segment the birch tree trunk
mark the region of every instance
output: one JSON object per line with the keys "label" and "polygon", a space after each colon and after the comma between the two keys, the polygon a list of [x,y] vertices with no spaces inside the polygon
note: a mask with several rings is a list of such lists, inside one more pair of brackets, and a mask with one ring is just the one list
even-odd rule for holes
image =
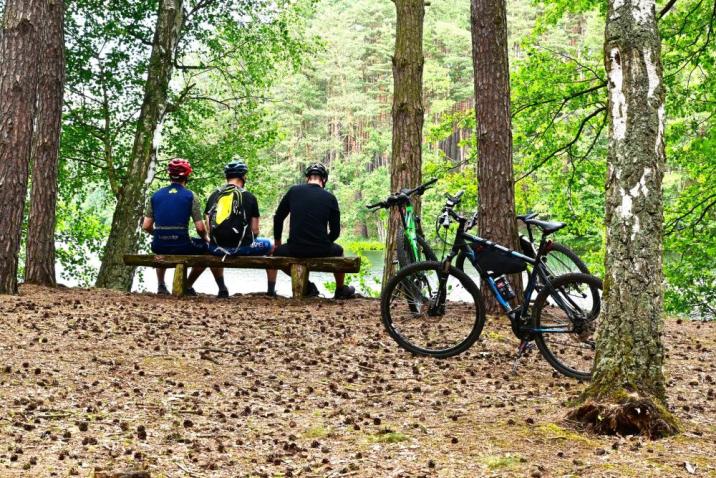
{"label": "birch tree trunk", "polygon": [[[479,213],[478,228],[481,236],[514,249],[518,247],[518,233],[516,224],[512,156],[512,141],[510,103],[510,84],[507,33],[506,0],[471,0],[472,48],[476,105],[478,160],[477,168]],[[487,313],[501,313],[501,307],[491,295],[484,294]],[[521,275],[511,275],[510,281],[520,297]]]}
{"label": "birch tree trunk", "polygon": [[599,432],[627,434],[641,433],[654,438],[677,432],[677,425],[665,406],[665,382],[662,369],[664,357],[662,308],[663,300],[662,244],[663,226],[662,181],[665,161],[664,144],[664,91],[660,53],[660,38],[656,21],[654,0],[610,0],[605,35],[605,65],[608,75],[608,109],[610,121],[606,191],[606,277],[604,283],[604,317],[599,327],[593,381],[584,396],[592,400],[572,413],[573,417],[586,421]]}
{"label": "birch tree trunk", "polygon": [[43,59],[39,66],[36,119],[32,147],[32,184],[28,230],[25,275],[26,282],[50,286],[56,285],[55,268],[55,247],[54,242],[58,164],[61,129],[65,68],[64,53],[64,0],[45,0],[47,4],[41,47]]}
{"label": "birch tree trunk", "polygon": [[[424,112],[422,101],[422,79],[424,60],[422,44],[423,36],[423,22],[425,10],[424,0],[395,0],[397,18],[395,51],[393,60],[394,93],[392,111],[393,124],[392,137],[392,155],[390,164],[391,184],[391,191],[415,187],[421,183],[421,153]],[[402,224],[398,211],[391,210],[386,238],[383,286],[394,273],[394,263],[397,240],[396,233]],[[415,198],[417,212],[419,210],[419,198]]]}
{"label": "birch tree trunk", "polygon": [[131,288],[135,269],[123,265],[123,254],[135,252],[138,244],[139,227],[147,187],[153,178],[157,147],[163,119],[166,112],[169,83],[171,79],[175,51],[183,25],[183,0],[160,0],[159,9],[145,88],[145,95],[137,125],[134,142],[126,178],[120,190],[109,236],[104,252],[96,286],[100,287],[127,290]]}
{"label": "birch tree trunk", "polygon": [[27,187],[37,86],[41,34],[46,0],[7,0],[3,17],[3,31],[0,41],[0,135],[0,294],[12,294],[17,292],[18,255],[20,247],[24,209]]}

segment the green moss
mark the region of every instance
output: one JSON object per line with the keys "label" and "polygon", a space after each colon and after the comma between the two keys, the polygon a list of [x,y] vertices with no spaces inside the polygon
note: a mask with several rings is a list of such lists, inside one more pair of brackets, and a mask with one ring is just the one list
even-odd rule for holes
{"label": "green moss", "polygon": [[374,435],[369,435],[369,441],[376,443],[396,443],[406,441],[410,439],[408,435],[388,429],[383,429]]}
{"label": "green moss", "polygon": [[521,457],[519,455],[509,454],[503,455],[490,455],[481,457],[480,461],[486,465],[490,470],[504,469],[508,469],[516,467],[521,461]]}
{"label": "green moss", "polygon": [[327,428],[322,425],[317,425],[306,430],[302,435],[306,438],[322,438],[327,436],[330,434],[331,430]]}
{"label": "green moss", "polygon": [[590,439],[583,435],[566,429],[554,423],[546,423],[544,424],[540,424],[536,429],[537,433],[541,434],[550,439],[555,440],[565,440],[583,443],[587,445],[594,446],[599,443],[594,440]]}

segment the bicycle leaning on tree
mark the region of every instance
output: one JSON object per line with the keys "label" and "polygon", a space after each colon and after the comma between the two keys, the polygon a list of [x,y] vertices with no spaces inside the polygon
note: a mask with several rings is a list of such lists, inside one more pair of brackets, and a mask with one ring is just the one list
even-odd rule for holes
{"label": "bicycle leaning on tree", "polygon": [[[435,227],[446,231],[457,222],[450,252],[443,261],[424,261],[405,266],[388,282],[381,295],[381,313],[384,326],[401,347],[415,354],[444,358],[463,353],[480,337],[485,321],[485,313],[482,292],[469,276],[450,263],[461,252],[476,269],[486,288],[496,299],[509,319],[513,333],[521,340],[518,350],[518,358],[526,352],[534,341],[545,359],[559,372],[567,376],[584,380],[590,379],[595,350],[595,335],[601,312],[601,280],[588,274],[570,273],[554,277],[543,261],[554,245],[547,237],[563,227],[565,223],[541,221],[535,218],[525,218],[526,223],[542,232],[533,258],[465,231],[467,220],[454,210],[463,195],[462,190],[453,197],[449,195]],[[521,273],[531,267],[521,303],[514,305],[515,293],[508,281],[507,274]],[[537,298],[531,302],[534,292]]]}
{"label": "bicycle leaning on tree", "polygon": [[[375,210],[379,208],[389,209],[394,207],[398,208],[401,219],[401,228],[397,231],[396,254],[400,268],[424,260],[439,260],[421,231],[421,218],[416,214],[412,201],[413,196],[421,196],[439,180],[435,178],[412,189],[404,189],[389,196],[386,200],[367,206],[368,209]],[[554,242],[543,261],[552,276],[555,276],[570,272],[590,273],[587,267],[577,254],[565,245]],[[531,221],[537,217],[537,212],[515,217],[525,225],[527,235],[520,235],[520,246],[522,253],[534,259],[538,245],[534,237]],[[467,255],[461,250],[455,257],[455,266],[464,271]],[[477,226],[477,211],[465,224],[465,233]]]}
{"label": "bicycle leaning on tree", "polygon": [[381,208],[385,209],[398,208],[401,219],[401,227],[397,232],[396,255],[401,268],[411,264],[425,260],[437,261],[436,257],[420,230],[421,223],[420,216],[416,215],[412,200],[412,196],[421,196],[439,180],[435,178],[412,189],[403,189],[396,193],[392,194],[384,201],[365,206],[369,209],[374,210]]}

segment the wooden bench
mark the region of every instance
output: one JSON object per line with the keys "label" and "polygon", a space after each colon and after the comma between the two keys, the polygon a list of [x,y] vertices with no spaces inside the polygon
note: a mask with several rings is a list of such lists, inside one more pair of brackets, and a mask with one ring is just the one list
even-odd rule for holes
{"label": "wooden bench", "polygon": [[197,266],[250,269],[289,269],[291,274],[293,298],[302,298],[308,281],[308,275],[309,271],[356,273],[360,271],[360,257],[305,258],[250,256],[237,256],[224,258],[208,255],[124,255],[124,264],[132,266],[143,266],[150,267],[175,268],[172,293],[176,296],[183,296],[186,289],[187,268]]}

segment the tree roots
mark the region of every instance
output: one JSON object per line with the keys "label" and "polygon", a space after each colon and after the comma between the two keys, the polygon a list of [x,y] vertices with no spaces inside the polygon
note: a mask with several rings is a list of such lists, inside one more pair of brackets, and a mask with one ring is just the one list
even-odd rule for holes
{"label": "tree roots", "polygon": [[588,429],[598,434],[613,435],[640,435],[655,439],[666,437],[678,433],[679,429],[676,419],[661,403],[632,393],[615,400],[596,401],[590,400],[568,414],[568,419],[586,425]]}

